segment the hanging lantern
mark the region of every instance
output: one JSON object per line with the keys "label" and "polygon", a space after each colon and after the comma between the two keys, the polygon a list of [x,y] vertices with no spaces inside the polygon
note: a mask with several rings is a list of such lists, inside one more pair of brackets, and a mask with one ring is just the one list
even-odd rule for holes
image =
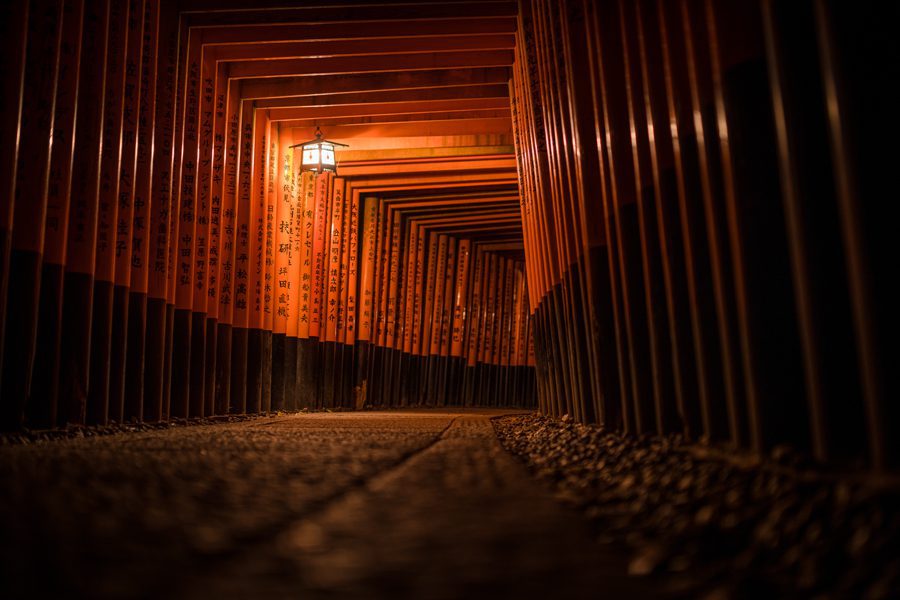
{"label": "hanging lantern", "polygon": [[291,148],[302,147],[301,171],[310,171],[318,173],[329,172],[336,174],[336,166],[335,151],[336,147],[348,147],[348,145],[330,141],[324,139],[322,131],[317,127],[315,134],[315,139],[291,146]]}

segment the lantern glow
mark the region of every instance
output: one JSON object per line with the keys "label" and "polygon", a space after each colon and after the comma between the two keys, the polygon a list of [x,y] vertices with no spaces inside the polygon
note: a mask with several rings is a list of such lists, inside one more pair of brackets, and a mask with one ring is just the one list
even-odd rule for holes
{"label": "lantern glow", "polygon": [[310,171],[318,173],[328,172],[336,173],[336,166],[335,151],[336,147],[347,147],[347,144],[342,144],[324,139],[323,134],[318,126],[315,133],[316,138],[312,140],[291,146],[293,148],[298,146],[302,147],[301,167],[302,171]]}

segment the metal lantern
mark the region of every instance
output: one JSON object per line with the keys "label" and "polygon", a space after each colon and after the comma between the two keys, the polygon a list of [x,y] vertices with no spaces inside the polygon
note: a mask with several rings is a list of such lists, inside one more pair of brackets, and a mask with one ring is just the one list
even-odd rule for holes
{"label": "metal lantern", "polygon": [[327,172],[336,173],[336,168],[335,151],[336,147],[348,147],[348,145],[335,142],[324,139],[322,131],[317,127],[315,134],[315,139],[291,146],[291,148],[302,147],[301,170],[319,173]]}

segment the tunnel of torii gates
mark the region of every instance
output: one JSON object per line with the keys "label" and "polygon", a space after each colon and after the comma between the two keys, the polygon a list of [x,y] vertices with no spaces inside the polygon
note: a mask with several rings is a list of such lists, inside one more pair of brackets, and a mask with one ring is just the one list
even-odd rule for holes
{"label": "tunnel of torii gates", "polygon": [[[625,0],[407,1],[356,3],[328,0],[312,7],[271,0],[20,0],[3,3],[0,206],[3,430],[175,419],[286,410],[427,405],[522,406],[635,434],[671,434],[763,454],[786,444],[824,461],[892,470],[900,457],[898,397],[887,357],[896,333],[896,248],[888,245],[895,154],[873,150],[898,137],[889,93],[898,79],[896,2],[874,9],[836,1]],[[311,140],[317,127],[337,143],[337,173],[304,171],[296,144]]]}

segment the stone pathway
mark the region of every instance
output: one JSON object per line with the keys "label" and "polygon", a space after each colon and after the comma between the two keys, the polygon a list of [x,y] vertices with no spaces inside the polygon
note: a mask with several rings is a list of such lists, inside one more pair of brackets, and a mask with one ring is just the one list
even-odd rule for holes
{"label": "stone pathway", "polygon": [[0,598],[46,594],[101,597],[258,598],[582,598],[653,597],[652,580],[627,578],[627,555],[590,540],[583,519],[555,501],[497,441],[489,419],[503,412],[425,410],[293,415],[233,423],[2,447],[0,451]]}

